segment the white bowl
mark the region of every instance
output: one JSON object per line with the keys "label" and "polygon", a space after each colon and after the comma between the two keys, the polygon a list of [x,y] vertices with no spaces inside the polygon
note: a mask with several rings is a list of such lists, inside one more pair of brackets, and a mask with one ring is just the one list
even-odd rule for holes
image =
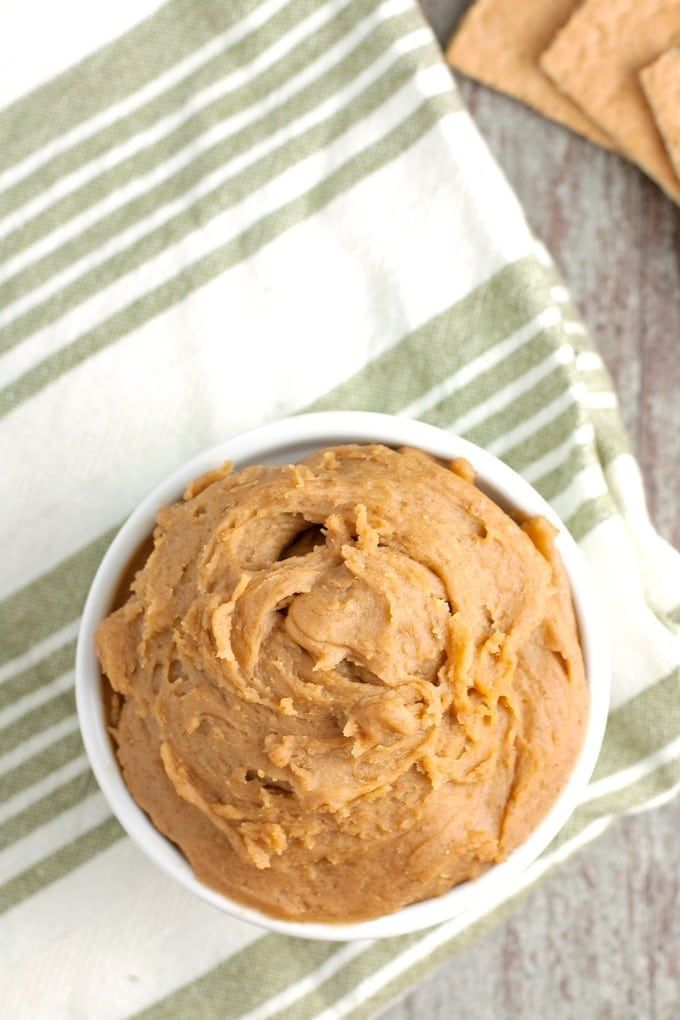
{"label": "white bowl", "polygon": [[[517,877],[541,854],[570,817],[590,777],[601,746],[609,703],[610,676],[606,632],[594,582],[577,546],[547,503],[526,481],[492,455],[455,435],[410,419],[365,412],[327,412],[290,417],[234,437],[192,459],[154,489],[125,522],[106,553],[95,576],[83,611],[76,656],[76,701],[83,740],[94,774],[114,814],[139,848],[162,869],[199,897],[237,918],[277,932],[302,937],[338,941],[387,937],[416,931],[451,919],[473,904],[479,909],[512,888]],[[178,499],[189,482],[230,459],[239,467],[260,463],[276,465],[294,462],[323,447],[354,442],[418,447],[446,460],[465,456],[475,468],[479,487],[502,506],[549,518],[560,530],[556,542],[569,578],[579,627],[590,697],[590,710],[584,742],[569,781],[541,823],[520,847],[480,876],[459,885],[443,895],[407,906],[397,912],[364,922],[344,924],[303,923],[277,919],[234,901],[198,880],[182,853],[155,828],[145,813],[135,803],[123,781],[106,728],[99,665],[93,640],[99,622],[109,613],[121,575],[141,542],[151,534],[158,509]]]}

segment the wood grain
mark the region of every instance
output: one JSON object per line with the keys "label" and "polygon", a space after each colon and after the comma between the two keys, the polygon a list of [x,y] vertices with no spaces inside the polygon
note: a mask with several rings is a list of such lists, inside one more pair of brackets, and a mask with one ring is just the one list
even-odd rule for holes
{"label": "wood grain", "polygon": [[[651,514],[659,530],[678,546],[680,540],[680,211],[633,166],[548,122],[517,103],[459,77],[460,90],[480,130],[522,202],[533,229],[552,252],[614,378],[625,421],[645,476]],[[676,1020],[680,998],[680,856],[676,847],[680,825],[680,800],[672,805],[616,824],[607,834],[568,863],[527,898],[507,922],[463,952],[384,1015],[384,1020],[571,1020]],[[450,0],[422,0],[422,6],[443,45],[466,4]]]}

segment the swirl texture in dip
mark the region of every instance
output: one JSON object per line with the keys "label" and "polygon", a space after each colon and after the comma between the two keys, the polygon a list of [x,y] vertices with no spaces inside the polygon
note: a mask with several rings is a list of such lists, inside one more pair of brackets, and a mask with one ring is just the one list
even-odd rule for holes
{"label": "swirl texture in dip", "polygon": [[159,829],[182,849],[196,873],[207,884],[269,913],[304,920],[350,921],[376,916],[441,893],[487,868],[523,841],[547,811],[566,782],[581,745],[589,705],[571,596],[548,523],[539,517],[521,526],[472,484],[471,473],[455,463],[452,471],[421,452],[374,445],[325,449],[296,465],[218,471],[189,486],[185,498],[159,512],[153,550],[132,583],[128,600],[98,627],[97,649],[110,688],[109,719],[124,777],[133,796]]}

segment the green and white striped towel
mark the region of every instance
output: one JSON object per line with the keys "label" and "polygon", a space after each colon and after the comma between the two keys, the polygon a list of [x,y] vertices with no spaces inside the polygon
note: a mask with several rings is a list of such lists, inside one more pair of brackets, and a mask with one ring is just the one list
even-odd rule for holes
{"label": "green and white striped towel", "polygon": [[[530,233],[517,202],[466,113],[413,0],[142,0],[101,4],[23,0],[0,10],[0,460],[4,488],[0,517],[0,1002],[5,1016],[19,1018],[209,1017],[367,1017],[502,914],[521,891],[624,813],[667,800],[680,782],[678,561],[649,525],[638,468],[627,447],[610,381],[546,252]],[[491,914],[472,913],[429,932],[380,943],[339,946],[268,936],[199,902],[149,865],[113,820],[88,769],[74,716],[73,659],[79,612],[97,563],[120,522],[150,487],[192,454],[248,426],[309,407],[372,409],[412,415],[460,433],[500,455],[548,496],[578,540],[599,581],[609,613],[615,674],[613,708],[597,774],[566,831]]]}

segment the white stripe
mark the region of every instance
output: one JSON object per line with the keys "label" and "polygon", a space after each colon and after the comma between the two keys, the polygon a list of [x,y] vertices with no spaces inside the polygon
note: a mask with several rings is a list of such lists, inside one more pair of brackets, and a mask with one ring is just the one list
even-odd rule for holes
{"label": "white stripe", "polygon": [[566,520],[588,500],[597,498],[608,494],[608,489],[600,463],[594,463],[578,472],[564,489],[550,500],[562,520]]}
{"label": "white stripe", "polygon": [[0,731],[8,727],[30,711],[46,703],[65,691],[72,689],[74,680],[74,671],[68,671],[49,683],[44,685],[21,698],[0,711]]}
{"label": "white stripe", "polygon": [[515,401],[531,388],[550,374],[556,366],[565,366],[573,360],[574,352],[570,345],[565,344],[556,349],[541,362],[510,383],[499,389],[491,396],[478,404],[468,412],[456,419],[447,426],[448,430],[463,435],[482,422]]}
{"label": "white stripe", "polygon": [[0,852],[0,883],[6,882],[27,870],[59,849],[70,844],[105,820],[111,813],[101,793],[96,792],[23,838]]}
{"label": "white stripe", "polygon": [[571,297],[567,288],[562,285],[552,285],[549,291],[551,300],[557,303],[567,303],[571,301]]}
{"label": "white stripe", "polygon": [[613,391],[603,391],[601,392],[588,392],[585,394],[584,401],[589,408],[596,410],[613,409],[617,408],[618,404],[616,396]]}
{"label": "white stripe", "polygon": [[567,335],[575,335],[584,336],[588,335],[588,331],[582,322],[571,320],[565,320],[563,329]]}
{"label": "white stripe", "polygon": [[0,805],[0,825],[8,819],[25,810],[38,801],[76,777],[89,771],[89,763],[86,755],[82,754],[52,772],[41,780],[26,788],[8,799]]}
{"label": "white stripe", "polygon": [[672,611],[680,602],[680,555],[669,543],[660,537],[651,524],[646,504],[643,481],[639,466],[631,454],[620,454],[610,461],[605,471],[611,493],[626,523],[628,533],[633,541],[645,591],[649,601],[663,612]]}
{"label": "white stripe", "polygon": [[361,942],[349,943],[337,951],[321,965],[301,979],[263,1003],[253,1010],[241,1016],[240,1020],[266,1020],[274,1014],[286,1008],[314,990],[322,983],[372,946],[375,942],[368,940]]}
{"label": "white stripe", "polygon": [[[236,236],[242,230],[308,190],[370,144],[399,124],[422,103],[424,95],[430,94],[432,82],[436,77],[438,89],[441,82],[435,66],[433,74],[422,70],[368,117],[350,126],[347,132],[327,147],[299,162],[238,203],[204,224],[146,263],[142,270],[134,269],[74,308],[7,353],[0,362],[0,385],[6,385],[64,345],[66,339],[76,337],[125,305],[176,275],[179,266],[195,261]],[[358,84],[356,79],[343,92],[333,97],[333,103],[341,105],[345,94],[354,92]]]}
{"label": "white stripe", "polygon": [[549,452],[531,463],[521,470],[521,474],[532,483],[554,469],[562,466],[575,447],[587,445],[594,442],[595,436],[593,426],[589,423],[579,426],[569,438]]}
{"label": "white stripe", "polygon": [[77,716],[73,714],[29,738],[8,752],[0,756],[0,775],[5,774],[23,765],[33,757],[64,737],[72,733],[78,729],[78,721]]}
{"label": "white stripe", "polygon": [[25,653],[3,664],[0,668],[0,684],[41,661],[76,637],[80,623],[79,617],[57,631],[35,644]]}
{"label": "white stripe", "polygon": [[604,366],[600,354],[592,350],[581,351],[577,356],[575,366],[578,371],[593,371],[602,369]]}
{"label": "white stripe", "polygon": [[257,28],[288,4],[292,0],[268,0],[248,16],[224,32],[210,39],[206,44],[135,92],[60,136],[0,174],[0,189],[6,189],[35,171],[61,153],[85,140],[104,128],[129,115],[146,103],[172,88],[185,78],[217,56],[243,40]]}
{"label": "white stripe", "polygon": [[[335,94],[296,120],[288,123],[244,152],[220,165],[217,170],[202,178],[173,201],[167,202],[113,237],[51,277],[43,284],[5,307],[0,315],[0,325],[6,326],[75,280],[82,274],[92,270],[199,201],[232,177],[255,163],[287,142],[322,122],[336,112],[340,96],[342,105],[348,103],[399,60],[401,55],[429,41],[429,29],[419,29],[402,39],[352,79],[343,91]],[[220,138],[231,136],[233,124],[229,121],[223,121],[203,136],[200,144],[184,148],[180,154],[110,195],[101,203],[73,219],[47,239],[50,248],[55,248],[82,229],[132,198],[146,192],[193,161]],[[362,37],[368,33],[370,19],[366,18],[352,35]],[[343,50],[348,47],[350,39],[343,41]],[[248,119],[247,115],[238,115],[236,119]],[[258,116],[262,108],[254,107]],[[251,111],[249,119],[257,119]],[[279,92],[271,94],[278,100]],[[404,4],[410,0],[397,0]],[[396,0],[389,0],[390,7]],[[303,74],[307,78],[308,67]],[[44,240],[39,246],[46,247]]]}
{"label": "white stripe", "polygon": [[501,456],[507,451],[553,421],[568,408],[578,402],[582,397],[585,390],[584,384],[577,382],[557,398],[539,411],[502,436],[487,445],[487,449],[496,455]]}
{"label": "white stripe", "polygon": [[647,605],[641,579],[639,561],[624,521],[617,513],[596,524],[578,543],[600,588],[601,602],[606,616],[612,660],[611,711],[618,707],[669,674],[680,662],[680,645],[676,637],[664,626]]}
{"label": "white stripe", "polygon": [[673,800],[680,792],[680,781],[666,790],[660,791],[657,795],[642,803],[626,810],[625,815],[639,815],[663,806]]}
{"label": "white stripe", "polygon": [[418,417],[426,411],[466,385],[480,374],[497,364],[506,357],[519,349],[536,336],[540,331],[557,325],[561,320],[560,310],[553,307],[546,309],[495,345],[476,357],[433,387],[399,412],[401,416]]}
{"label": "white stripe", "polygon": [[[197,135],[175,155],[109,193],[99,202],[85,209],[30,246],[6,261],[0,269],[0,282],[8,279],[34,261],[49,253],[191,164],[208,150],[259,119],[271,110],[277,108],[344,58],[382,21],[409,8],[408,0],[388,0],[327,51],[292,77],[260,103],[249,105]],[[292,123],[288,123],[260,143],[220,166],[218,171],[204,178],[180,198],[159,208],[121,235],[129,239],[144,233],[142,226],[164,221],[169,215],[163,215],[164,210],[185,207],[195,194],[204,194],[227,176],[226,169],[234,172],[273,148],[292,131]],[[191,103],[125,143],[127,150],[121,157],[127,159],[136,151],[170,133],[197,114],[197,99],[193,96]],[[3,309],[0,323],[5,325],[77,275],[73,267],[87,262],[90,255],[69,266],[32,293],[25,295]],[[266,69],[273,57],[268,50],[243,69],[239,69],[200,95],[207,103],[231,92],[243,84],[244,77]],[[89,178],[120,163],[109,152],[76,173]],[[308,26],[306,21],[276,43],[275,49],[289,43],[291,48],[300,41],[299,37]],[[124,246],[113,238],[97,250],[98,262],[101,250],[108,254]],[[327,7],[318,9],[315,15],[327,21],[335,12]],[[316,122],[314,115],[313,109],[307,116],[309,124]],[[430,38],[428,30],[421,30],[423,42]],[[87,181],[83,180],[70,189],[73,193]],[[387,58],[398,51],[392,48],[383,56]],[[334,102],[331,96],[324,105],[325,109]],[[53,188],[45,196],[54,197]]]}
{"label": "white stripe", "polygon": [[580,799],[580,803],[587,803],[625,788],[644,778],[662,766],[673,761],[680,756],[680,737],[677,737],[662,748],[640,760],[631,766],[589,784]]}

